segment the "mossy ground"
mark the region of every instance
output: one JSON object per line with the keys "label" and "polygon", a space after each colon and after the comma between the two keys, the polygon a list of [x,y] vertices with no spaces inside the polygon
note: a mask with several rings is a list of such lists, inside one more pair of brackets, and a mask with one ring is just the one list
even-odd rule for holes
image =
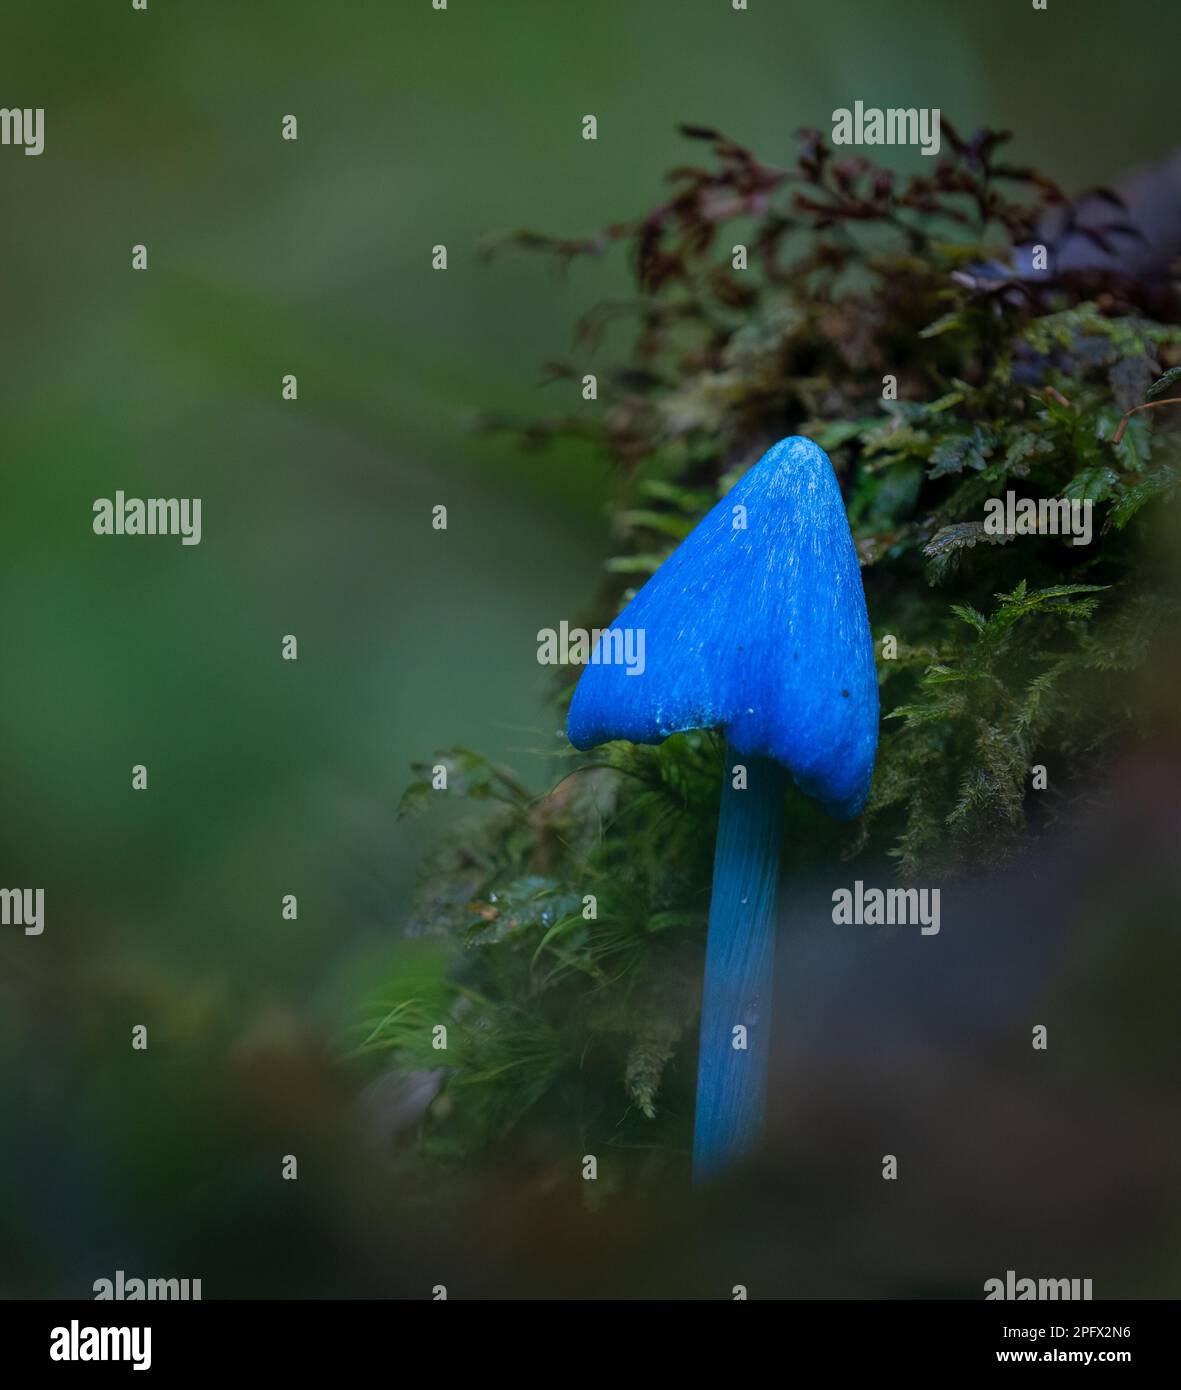
{"label": "mossy ground", "polygon": [[[1071,207],[1049,179],[998,161],[1004,135],[957,136],[933,176],[903,181],[859,158],[837,163],[819,135],[804,131],[796,165],[775,169],[714,131],[685,130],[710,149],[709,162],[671,171],[672,194],[650,215],[580,241],[524,234],[509,240],[568,260],[626,244],[635,266],[635,298],[598,307],[577,326],[578,363],[548,363],[552,376],[578,381],[622,323],[636,326],[623,358],[597,366],[598,408],[544,421],[489,421],[535,446],[568,433],[590,438],[615,464],[614,554],[584,620],[602,627],[731,483],[778,437],[803,432],[831,453],[859,550],[878,655],[884,731],[869,806],[855,825],[838,827],[793,794],[784,838],[787,874],[843,863],[929,882],[996,867],[1083,796],[1117,749],[1143,732],[1135,686],[1162,625],[1175,615],[1152,538],[1170,520],[1177,479],[1171,409],[1125,412],[1167,392],[1181,356],[1174,295],[1109,274],[1057,274],[1054,244],[1045,273],[1023,273],[1019,261],[1046,211]],[[722,755],[716,736],[695,732],[651,748],[614,744],[559,764],[552,792],[540,799],[470,749],[449,749],[422,766],[403,803],[408,813],[431,801],[430,765],[448,766],[450,794],[487,804],[478,828],[428,866],[412,930],[444,947],[363,1012],[361,1053],[403,1070],[447,1066],[447,1082],[404,1162],[447,1161],[512,1145],[541,1153],[629,1150],[644,1173],[684,1159],[691,1124],[694,1041]],[[1086,547],[1054,535],[995,537],[984,530],[984,501],[1006,493],[1091,501],[1095,533]],[[1111,194],[1111,225],[1081,233],[1104,243],[1129,233]],[[564,673],[554,704],[562,711],[577,671]],[[431,1046],[435,1024],[448,1026],[447,1051]],[[1047,790],[1033,789],[1033,766],[1050,770]],[[748,269],[734,268],[737,245],[748,247]]]}

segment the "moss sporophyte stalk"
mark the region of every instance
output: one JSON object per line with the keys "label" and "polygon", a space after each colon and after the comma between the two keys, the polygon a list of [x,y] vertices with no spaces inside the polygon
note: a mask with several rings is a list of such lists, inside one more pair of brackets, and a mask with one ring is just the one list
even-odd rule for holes
{"label": "moss sporophyte stalk", "polygon": [[[566,710],[570,739],[555,738],[552,789],[537,798],[507,769],[464,747],[426,755],[402,801],[405,815],[467,797],[485,812],[427,864],[408,932],[442,946],[414,978],[364,1012],[364,1054],[386,1069],[444,1069],[445,1114],[432,1110],[405,1161],[446,1163],[489,1148],[515,1152],[605,1152],[637,1178],[720,1167],[757,1133],[764,1079],[774,896],[789,941],[798,882],[818,875],[829,890],[914,888],[933,923],[939,884],[997,869],[1070,810],[1146,716],[1127,692],[1151,670],[1156,636],[1177,619],[1154,537],[1175,522],[1177,410],[1167,406],[1181,367],[1181,314],[1172,280],[1149,272],[1117,190],[1073,201],[1046,175],[1003,157],[1009,135],[985,130],[966,138],[942,115],[939,152],[906,179],[862,157],[839,158],[818,131],[801,131],[794,160],[772,163],[711,128],[684,128],[704,157],[684,163],[650,212],[575,238],[521,232],[486,245],[552,255],[564,270],[618,246],[632,266],[633,294],[595,307],[576,324],[572,356],[545,369],[571,405],[548,419],[486,418],[532,448],[568,438],[592,445],[611,466],[614,552],[585,611],[552,622],[555,726]],[[945,910],[938,935],[922,931],[934,951],[953,933]],[[523,660],[540,655],[541,634],[522,635]],[[432,1026],[447,1022],[448,1051],[431,1048]]]}

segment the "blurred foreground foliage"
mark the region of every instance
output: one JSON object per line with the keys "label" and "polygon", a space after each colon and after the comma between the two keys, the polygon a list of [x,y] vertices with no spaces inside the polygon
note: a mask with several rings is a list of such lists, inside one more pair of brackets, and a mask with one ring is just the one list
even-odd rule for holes
{"label": "blurred foreground foliage", "polygon": [[[1064,240],[1082,237],[1105,251],[1133,237],[1116,194],[1098,189],[1089,199],[1110,216],[1085,221],[1050,179],[998,159],[1007,135],[982,131],[967,141],[943,123],[952,151],[929,175],[904,181],[858,157],[837,162],[819,134],[802,131],[796,164],[776,169],[713,130],[684,128],[710,159],[671,171],[669,197],[647,216],[577,241],[524,232],[498,241],[554,256],[560,267],[624,243],[635,267],[635,297],[598,306],[576,326],[577,361],[547,363],[549,377],[578,383],[610,333],[630,324],[630,349],[597,373],[600,399],[558,419],[487,421],[538,447],[554,436],[587,438],[615,463],[615,553],[583,624],[603,627],[724,491],[779,437],[806,433],[833,457],[858,545],[879,658],[884,730],[870,803],[858,824],[838,827],[793,795],[784,842],[788,874],[856,855],[927,880],[992,868],[1066,809],[1138,724],[1135,678],[1172,611],[1147,540],[1178,485],[1170,448],[1171,409],[1133,409],[1168,398],[1181,361],[1180,317],[1173,285],[1139,283],[1115,271],[1057,271]],[[569,760],[551,793],[536,800],[512,776],[466,748],[439,753],[403,798],[407,814],[432,801],[431,766],[447,766],[450,794],[484,802],[485,814],[429,867],[410,933],[448,942],[435,970],[366,1010],[359,1050],[398,1070],[437,1074],[442,1094],[418,1125],[416,1152],[446,1159],[546,1135],[538,1160],[625,1148],[649,1171],[686,1150],[692,1117],[693,1051],[721,762],[717,737],[694,732],[652,748],[615,744]],[[1094,536],[1086,546],[1059,535],[991,535],[984,530],[984,502],[1012,490],[1020,497],[1091,500]],[[1030,246],[1047,245],[1048,269],[1034,271]],[[1047,768],[1049,789],[1031,790],[1031,767]],[[436,1024],[448,1027],[447,1050],[431,1045]],[[563,708],[577,670],[554,695]]]}

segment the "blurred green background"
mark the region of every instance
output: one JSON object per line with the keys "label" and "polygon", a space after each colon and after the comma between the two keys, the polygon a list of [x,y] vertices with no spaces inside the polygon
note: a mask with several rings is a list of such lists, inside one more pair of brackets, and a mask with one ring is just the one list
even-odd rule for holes
{"label": "blurred green background", "polygon": [[[282,1293],[368,1287],[339,1234],[347,1172],[326,1179],[345,1088],[329,1057],[343,1006],[367,988],[407,920],[417,859],[447,817],[407,831],[395,818],[410,761],[459,742],[513,763],[540,790],[559,742],[534,633],[580,610],[606,556],[607,464],[569,445],[536,454],[469,428],[473,411],[592,410],[566,382],[541,387],[540,363],[568,355],[575,316],[628,284],[618,257],[555,277],[547,263],[509,255],[485,266],[475,252],[485,234],[524,227],[578,236],[652,206],[665,169],[686,157],[678,120],[718,125],[775,163],[793,149],[792,132],[852,103],[937,106],[963,130],[984,123],[1017,131],[1013,154],[1076,190],[1166,153],[1172,138],[1180,12],[1141,1],[1055,0],[1040,14],[1026,0],[810,4],[757,0],[736,14],[727,0],[454,0],[440,13],[426,0],[202,0],[202,4],[8,0],[0,26],[0,105],[46,108],[46,149],[39,159],[0,147],[3,299],[0,758],[0,878],[47,889],[45,935],[0,939],[0,1295],[81,1295],[113,1268],[178,1275],[199,1229],[231,1243],[221,1292]],[[203,543],[94,537],[91,504],[121,488],[131,496],[201,496]],[[282,1152],[322,1156],[293,1185],[276,1181]],[[150,1026],[148,1053],[130,1050],[132,1024]],[[298,663],[279,660],[283,634],[299,637]],[[299,895],[299,921],[280,919],[282,894]],[[584,113],[599,117],[598,142],[579,138]],[[148,765],[149,790],[130,790],[134,763]],[[449,270],[431,271],[431,246],[448,246]],[[298,402],[280,399],[286,372],[299,376]],[[135,243],[149,247],[148,272],[129,267]],[[434,504],[449,506],[449,530],[431,530]],[[285,114],[298,117],[298,142],[279,138]]]}

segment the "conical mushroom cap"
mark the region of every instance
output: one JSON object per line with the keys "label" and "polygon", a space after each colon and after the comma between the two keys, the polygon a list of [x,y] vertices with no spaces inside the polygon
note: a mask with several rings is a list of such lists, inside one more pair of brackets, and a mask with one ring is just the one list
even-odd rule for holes
{"label": "conical mushroom cap", "polygon": [[643,669],[609,660],[623,639],[602,638],[574,693],[567,724],[569,740],[581,750],[614,739],[656,744],[675,732],[717,727],[739,754],[771,756],[789,770],[798,786],[840,820],[858,815],[868,794],[876,751],[879,707],[876,670],[859,565],[837,481],[827,456],[812,440],[797,436],[779,441],[717,504],[645,584],[607,630],[643,631]]}

